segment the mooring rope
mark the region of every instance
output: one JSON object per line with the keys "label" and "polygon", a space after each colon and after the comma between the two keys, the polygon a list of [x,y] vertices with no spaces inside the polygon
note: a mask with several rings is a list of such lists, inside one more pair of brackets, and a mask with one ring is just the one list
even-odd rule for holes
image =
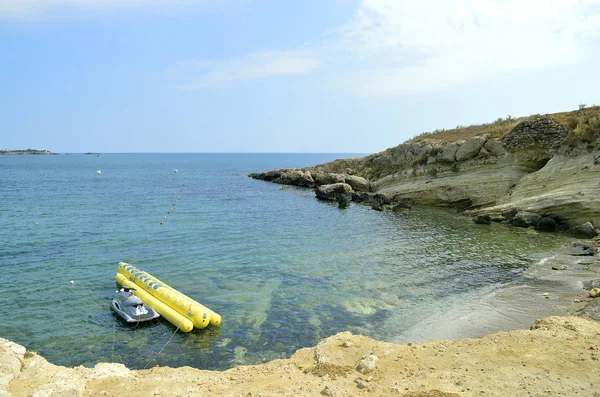
{"label": "mooring rope", "polygon": [[156,355],[149,360],[149,361],[143,369],[145,370],[152,361],[155,361],[158,356],[166,347],[170,342],[183,323],[183,319],[179,325],[178,325],[176,329],[173,333],[169,339],[161,349],[160,351],[156,353]]}

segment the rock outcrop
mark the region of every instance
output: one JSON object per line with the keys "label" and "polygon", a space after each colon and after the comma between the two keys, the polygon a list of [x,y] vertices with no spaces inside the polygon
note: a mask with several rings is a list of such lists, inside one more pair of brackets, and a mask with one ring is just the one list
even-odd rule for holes
{"label": "rock outcrop", "polygon": [[[570,130],[550,116],[537,116],[517,123],[503,138],[475,135],[465,140],[443,143],[432,139],[406,143],[363,158],[337,160],[330,163],[293,170],[280,170],[250,175],[255,178],[304,187],[315,188],[319,186],[343,183],[352,187],[352,200],[383,210],[403,202],[450,207],[466,211],[470,216],[487,215],[494,221],[505,221],[521,227],[533,227],[541,231],[571,230],[574,235],[590,238],[596,235],[596,227],[600,227],[600,135],[589,134],[582,140],[575,139]],[[573,120],[578,120],[575,131],[589,132],[600,118],[600,108],[594,108],[584,117],[578,114]],[[527,219],[520,216],[512,220],[518,212],[530,214]],[[386,198],[386,203],[374,197],[379,194]],[[574,228],[587,222],[590,226]],[[514,212],[510,218],[503,215]]]}

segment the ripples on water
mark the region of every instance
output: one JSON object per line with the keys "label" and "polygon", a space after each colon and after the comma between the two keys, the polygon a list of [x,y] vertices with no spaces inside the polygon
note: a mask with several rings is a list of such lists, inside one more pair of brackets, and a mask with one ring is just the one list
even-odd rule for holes
{"label": "ripples on water", "polygon": [[[223,369],[288,356],[301,347],[312,346],[325,337],[346,330],[386,340],[404,340],[414,333],[430,313],[460,309],[462,299],[498,285],[518,283],[524,269],[562,241],[554,236],[517,233],[497,224],[487,227],[473,224],[468,219],[439,210],[418,208],[406,213],[377,212],[358,204],[342,211],[330,203],[317,201],[311,191],[298,189],[283,191],[280,185],[249,179],[246,173],[286,167],[298,167],[330,161],[343,155],[280,155],[124,154],[93,156],[0,156],[0,221],[0,269],[4,283],[0,301],[0,335],[40,353],[55,364],[74,366],[110,361],[121,362],[134,369],[154,365]],[[114,275],[118,261],[126,261],[140,267],[223,315],[223,326],[176,335],[154,362],[153,358],[175,331],[165,320],[133,327],[124,325],[108,308],[114,289]]]}

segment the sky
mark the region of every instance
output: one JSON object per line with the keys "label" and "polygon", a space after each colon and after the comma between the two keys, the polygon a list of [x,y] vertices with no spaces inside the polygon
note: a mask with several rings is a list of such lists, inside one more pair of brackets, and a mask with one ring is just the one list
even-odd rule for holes
{"label": "sky", "polygon": [[510,115],[514,117],[574,110],[581,104],[600,104],[600,0],[113,0],[0,0],[0,149],[45,149],[57,152],[293,152],[374,153],[399,144],[425,131],[488,122]]}

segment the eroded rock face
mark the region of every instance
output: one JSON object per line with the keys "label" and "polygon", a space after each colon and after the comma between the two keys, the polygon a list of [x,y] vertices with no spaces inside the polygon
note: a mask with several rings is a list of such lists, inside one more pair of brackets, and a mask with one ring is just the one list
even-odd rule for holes
{"label": "eroded rock face", "polygon": [[514,152],[521,149],[531,149],[535,148],[544,149],[550,149],[559,147],[563,143],[569,132],[566,128],[562,126],[551,117],[547,116],[543,116],[532,120],[526,120],[520,123],[508,134],[503,139],[503,146],[510,151]]}

